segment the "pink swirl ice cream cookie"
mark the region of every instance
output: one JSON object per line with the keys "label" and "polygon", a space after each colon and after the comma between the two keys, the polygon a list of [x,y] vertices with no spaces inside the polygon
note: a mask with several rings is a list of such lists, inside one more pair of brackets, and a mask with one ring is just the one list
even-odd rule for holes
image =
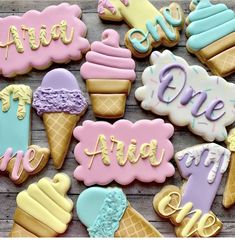
{"label": "pink swirl ice cream cookie", "polygon": [[36,110],[39,116],[43,116],[43,120],[46,129],[52,157],[56,168],[60,169],[62,166],[68,150],[73,130],[80,118],[85,112],[87,107],[87,103],[84,96],[80,89],[76,79],[74,75],[70,72],[64,69],[55,69],[47,73],[43,79],[40,87],[35,91],[34,95],[33,106]]}
{"label": "pink swirl ice cream cookie", "polygon": [[132,81],[134,81],[136,77],[135,70],[135,62],[131,57],[131,53],[128,49],[122,48],[119,45],[120,36],[116,31],[109,29],[103,32],[101,42],[95,41],[91,46],[91,51],[86,54],[86,63],[81,66],[81,74],[84,79],[86,79],[87,89],[90,95],[94,113],[97,117],[106,118],[120,118],[124,116],[126,100],[131,88]]}

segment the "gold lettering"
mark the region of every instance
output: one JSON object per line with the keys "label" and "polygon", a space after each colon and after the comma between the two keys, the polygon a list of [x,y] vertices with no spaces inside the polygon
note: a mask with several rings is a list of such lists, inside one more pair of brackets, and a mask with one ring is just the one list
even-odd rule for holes
{"label": "gold lettering", "polygon": [[47,35],[46,26],[44,25],[42,25],[40,31],[40,33],[39,38],[42,45],[42,46],[46,47],[47,46],[51,43],[52,39],[51,36],[48,41],[47,39]]}
{"label": "gold lettering", "polygon": [[[44,47],[49,46],[52,40],[58,40],[60,39],[63,44],[67,45],[71,43],[74,37],[74,27],[71,28],[70,34],[66,32],[68,32],[68,26],[66,21],[64,20],[63,20],[58,24],[53,25],[49,34],[47,32],[47,27],[46,25],[42,25],[40,29],[39,35],[39,39],[37,42],[37,35],[34,27],[28,27],[24,25],[21,26],[22,35],[22,39],[25,41],[26,37],[26,33],[28,33],[29,40],[29,45],[32,50],[36,50],[40,48],[40,45]],[[10,26],[8,31],[7,42],[3,44],[3,43],[0,42],[0,48],[6,48],[5,54],[5,58],[7,61],[9,50],[9,46],[13,44],[14,44],[18,53],[23,53],[24,51],[24,47],[20,38],[17,28],[14,26]]]}
{"label": "gold lettering", "polygon": [[[214,235],[222,227],[218,223],[217,219],[214,215],[209,213],[202,216],[202,211],[198,209],[191,211],[194,205],[190,202],[186,203],[183,207],[180,207],[181,201],[181,194],[178,192],[171,192],[161,199],[158,204],[158,211],[162,216],[166,218],[170,218],[173,224],[177,225],[177,226],[185,220],[187,220],[187,222],[183,228],[178,228],[182,237],[189,237],[195,235],[195,236],[199,234],[202,237],[209,237]],[[173,201],[176,205],[172,205]],[[192,217],[187,217],[192,214]],[[215,224],[218,227],[214,227]],[[206,230],[209,229],[211,230]]]}
{"label": "gold lettering", "polygon": [[[88,166],[89,170],[90,169],[94,161],[95,156],[101,154],[102,160],[102,162],[106,165],[110,165],[110,160],[109,158],[107,145],[106,138],[104,135],[100,135],[97,140],[95,147],[94,152],[89,152],[88,149],[85,149],[85,154],[92,157]],[[99,146],[100,148],[98,151]]]}
{"label": "gold lettering", "polygon": [[74,35],[74,28],[71,29],[70,37],[68,39],[67,36],[67,22],[64,20],[62,20],[60,24],[61,39],[64,44],[70,44],[72,42]]}

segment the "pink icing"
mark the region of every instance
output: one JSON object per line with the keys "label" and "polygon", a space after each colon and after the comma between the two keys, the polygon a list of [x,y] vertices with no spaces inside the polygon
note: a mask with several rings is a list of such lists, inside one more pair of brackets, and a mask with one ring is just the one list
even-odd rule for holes
{"label": "pink icing", "polygon": [[86,63],[82,65],[81,70],[81,74],[84,79],[118,79],[135,80],[136,76],[134,69],[135,69],[135,63],[131,56],[131,52],[127,49],[119,47],[119,41],[120,37],[118,33],[114,30],[108,29],[103,32],[102,37],[102,42],[96,42],[92,43],[91,47],[91,51],[87,53],[86,58]]}
{"label": "pink icing", "polygon": [[[122,185],[126,185],[137,179],[143,182],[149,182],[154,181],[158,183],[163,183],[167,177],[169,177],[173,175],[175,171],[174,166],[169,162],[173,155],[174,151],[173,146],[169,139],[173,135],[174,129],[172,125],[168,123],[164,123],[163,119],[157,119],[152,121],[148,120],[141,120],[134,123],[127,120],[120,120],[112,124],[105,122],[101,122],[85,121],[82,126],[75,127],[74,134],[75,138],[81,142],[76,146],[74,152],[76,160],[78,161],[79,165],[74,172],[74,176],[77,180],[82,181],[88,186],[96,184],[103,185],[109,184],[110,182],[115,181]],[[164,149],[165,151],[162,161],[159,166],[152,166],[147,159],[140,158],[137,163],[132,164],[128,161],[124,166],[120,166],[117,161],[115,152],[111,152],[111,147],[112,143],[108,138],[111,136],[115,136],[115,138],[124,142],[126,151],[131,140],[134,139],[137,141],[137,151],[139,151],[140,147],[143,143],[148,143],[153,139],[158,140],[157,155],[158,159]],[[100,154],[95,156],[93,162],[92,166],[88,169],[91,160],[91,156],[86,155],[85,150],[93,151],[97,142],[97,139],[101,134],[106,136],[108,149],[111,163],[109,166],[103,164]]]}
{"label": "pink icing", "polygon": [[[30,164],[31,159],[35,157],[35,151],[32,149],[28,149],[26,153],[24,155],[23,151],[20,151],[16,152],[13,156],[13,150],[12,148],[8,148],[4,154],[3,156],[0,156],[0,160],[2,159],[0,166],[0,171],[5,172],[9,163],[12,158],[15,158],[14,164],[11,175],[11,178],[13,181],[17,181],[20,177],[23,171],[21,170],[20,172],[20,167],[22,162],[23,164],[23,168],[26,172],[30,173],[36,170],[39,165],[41,162],[41,160],[40,159],[38,163],[36,166],[32,167]],[[31,153],[33,153],[33,156],[31,156]]]}
{"label": "pink icing", "polygon": [[[113,15],[116,11],[115,6],[113,6],[113,4],[108,0],[99,0],[98,5],[98,12],[99,14],[103,14],[105,11],[105,9],[107,9],[113,13]],[[130,5],[129,4],[129,0],[119,0],[126,6]]]}
{"label": "pink icing", "polygon": [[[9,16],[5,18],[0,18],[0,44],[8,43],[7,42],[9,26],[15,26],[19,35],[21,41],[25,52],[21,53],[17,52],[15,45],[9,45],[7,59],[5,58],[6,54],[6,48],[0,47],[0,73],[7,77],[10,77],[28,72],[32,67],[40,69],[47,68],[52,62],[63,63],[72,60],[79,60],[82,56],[89,48],[89,44],[87,40],[83,38],[86,34],[86,25],[79,19],[81,15],[81,10],[78,5],[70,5],[67,3],[63,3],[57,6],[49,6],[41,12],[33,10],[26,12],[22,17],[14,16]],[[73,27],[74,29],[74,35],[71,43],[65,45],[60,39],[56,40],[52,40],[50,44],[45,47],[41,45],[37,50],[31,50],[29,43],[29,36],[27,31],[25,34],[25,38],[23,38],[23,32],[21,28],[22,25],[35,28],[36,36],[36,42],[39,42],[39,34],[41,26],[46,25],[48,40],[50,36],[52,26],[59,24],[63,19],[67,22],[67,28],[68,35],[69,37]]]}

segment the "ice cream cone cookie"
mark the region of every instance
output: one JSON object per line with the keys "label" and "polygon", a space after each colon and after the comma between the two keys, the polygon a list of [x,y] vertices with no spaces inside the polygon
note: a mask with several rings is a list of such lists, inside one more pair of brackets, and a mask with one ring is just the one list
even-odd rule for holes
{"label": "ice cream cone cookie", "polygon": [[150,61],[152,65],[146,68],[142,75],[143,86],[138,88],[135,92],[135,98],[141,102],[141,107],[146,110],[162,116],[168,116],[172,123],[178,126],[188,126],[189,130],[209,142],[218,141],[224,141],[227,137],[227,132],[226,127],[232,124],[235,120],[234,111],[235,113],[234,99],[235,85],[218,76],[210,76],[204,68],[195,65],[191,66],[182,58],[173,54],[172,52],[166,50],[161,53],[156,51],[151,54]]}
{"label": "ice cream cone cookie", "polygon": [[41,11],[31,10],[25,13],[21,16],[9,16],[4,18],[0,18],[0,74],[6,77],[13,77],[19,74],[24,74],[35,68],[40,70],[48,68],[53,62],[58,63],[66,63],[72,60],[75,61],[80,60],[85,53],[89,50],[89,42],[85,38],[87,30],[85,24],[80,20],[82,12],[78,5],[71,5],[67,3],[60,3],[62,4],[50,6]]}
{"label": "ice cream cone cookie", "polygon": [[217,4],[212,4],[210,0],[193,0],[190,5],[190,10],[192,11],[187,18],[187,22],[188,26],[186,32],[188,37],[187,46],[188,51],[196,55],[202,63],[206,64],[213,73],[220,76],[224,77],[229,75],[235,72],[235,14],[233,10],[228,8],[226,5],[221,3]]}
{"label": "ice cream cone cookie", "polygon": [[103,32],[101,42],[95,41],[91,46],[91,51],[86,54],[86,63],[81,66],[81,75],[86,81],[87,89],[89,93],[94,113],[97,117],[114,119],[123,117],[125,112],[126,100],[130,91],[132,83],[136,78],[135,69],[135,63],[131,56],[131,52],[127,49],[119,47],[119,35],[115,30],[108,29]]}
{"label": "ice cream cone cookie", "polygon": [[171,3],[168,7],[164,7],[158,11],[155,6],[152,5],[149,0],[143,0],[139,1],[133,0],[99,0],[98,5],[98,14],[101,19],[111,21],[125,21],[132,29],[127,32],[125,36],[125,43],[135,57],[140,58],[146,57],[151,53],[153,48],[163,45],[167,47],[172,47],[178,44],[180,37],[179,31],[184,28],[184,15],[180,6],[175,3]]}
{"label": "ice cream cone cookie", "polygon": [[229,170],[226,184],[223,196],[223,206],[226,208],[228,208],[235,204],[235,129],[232,129],[229,133],[229,135],[226,141],[227,145],[227,147],[231,152],[230,162],[230,166]]}
{"label": "ice cream cone cookie", "polygon": [[222,228],[222,223],[211,210],[211,207],[215,197],[223,175],[227,169],[230,158],[230,151],[219,145],[212,143],[210,144],[204,144],[195,146],[176,153],[175,158],[178,167],[183,178],[187,180],[185,184],[181,189],[175,186],[170,185],[163,188],[154,198],[153,205],[156,212],[162,217],[170,220],[175,227],[175,232],[178,237],[212,237],[218,234]]}
{"label": "ice cream cone cookie", "polygon": [[35,91],[33,99],[33,106],[36,110],[38,115],[43,117],[43,121],[46,129],[49,144],[53,161],[56,168],[59,169],[62,167],[65,158],[69,147],[73,131],[74,128],[82,115],[84,114],[87,107],[87,103],[80,89],[76,79],[72,73],[64,69],[54,69],[46,74],[42,81],[41,86]]}
{"label": "ice cream cone cookie", "polygon": [[67,229],[68,225],[72,218],[72,214],[73,204],[72,200],[67,197],[67,193],[70,187],[71,182],[69,177],[66,174],[60,173],[55,175],[53,179],[48,178],[46,177],[40,180],[36,183],[31,184],[27,189],[19,193],[16,198],[17,206],[14,217],[14,223],[12,229],[10,233],[10,237],[54,237],[64,233]]}
{"label": "ice cream cone cookie", "polygon": [[30,130],[32,91],[29,86],[21,85],[10,85],[0,91],[0,162],[0,172],[7,173],[15,184],[21,184],[31,175],[38,173],[45,167],[49,159],[50,151],[46,148],[41,148],[35,145],[30,145]]}
{"label": "ice cream cone cookie", "polygon": [[90,237],[136,237],[140,238],[147,237],[162,237],[158,230],[153,227],[148,221],[131,206],[122,190],[118,188],[109,188],[93,187],[86,190],[82,192],[78,198],[76,206],[77,213],[80,220],[87,228]]}

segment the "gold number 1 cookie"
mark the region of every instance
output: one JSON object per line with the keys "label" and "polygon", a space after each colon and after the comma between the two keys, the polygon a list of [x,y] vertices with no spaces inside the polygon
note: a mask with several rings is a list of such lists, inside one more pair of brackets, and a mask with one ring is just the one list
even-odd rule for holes
{"label": "gold number 1 cookie", "polygon": [[164,7],[159,11],[147,0],[135,1],[137,0],[99,0],[98,7],[98,13],[101,19],[112,21],[120,21],[124,20],[132,29],[127,32],[125,38],[125,43],[127,47],[131,50],[134,56],[141,58],[148,56],[151,52],[153,48],[162,45],[169,47],[175,46],[179,41],[180,37],[178,32],[184,27],[184,16],[183,12],[181,8],[178,4],[174,3],[170,4],[169,7]]}

